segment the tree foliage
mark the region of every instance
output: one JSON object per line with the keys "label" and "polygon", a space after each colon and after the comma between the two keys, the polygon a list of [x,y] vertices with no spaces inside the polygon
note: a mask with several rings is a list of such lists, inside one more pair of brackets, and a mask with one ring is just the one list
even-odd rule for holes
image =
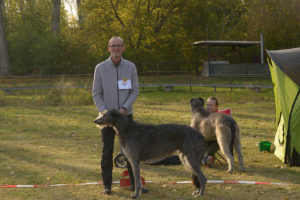
{"label": "tree foliage", "polygon": [[[260,33],[264,34],[265,49],[280,49],[296,47],[300,45],[300,0],[268,0],[264,1],[254,0],[187,0],[61,0],[59,32],[53,36],[52,9],[54,0],[5,0],[6,13],[3,13],[4,19],[4,27],[6,32],[12,69],[14,74],[35,73],[67,73],[78,72],[78,68],[83,72],[92,72],[96,64],[108,57],[107,46],[108,40],[114,35],[122,36],[126,45],[124,56],[137,64],[139,72],[155,70],[181,70],[194,71],[198,61],[194,58],[200,55],[201,61],[205,61],[206,51],[201,49],[196,50],[191,46],[192,42],[203,40],[259,40]],[[70,17],[65,8],[66,3],[72,3],[77,6],[78,16]],[[233,51],[225,51],[217,48],[215,53],[225,57]]]}

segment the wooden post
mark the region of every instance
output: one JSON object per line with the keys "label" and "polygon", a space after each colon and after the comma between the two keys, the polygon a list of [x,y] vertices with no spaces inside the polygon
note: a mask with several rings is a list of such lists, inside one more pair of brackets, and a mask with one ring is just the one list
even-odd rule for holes
{"label": "wooden post", "polygon": [[261,64],[264,64],[264,56],[263,43],[263,34],[260,34],[261,44]]}
{"label": "wooden post", "polygon": [[207,58],[208,56],[207,60],[208,74],[208,78],[210,75],[210,49],[208,44],[207,49],[207,54],[208,52]]}

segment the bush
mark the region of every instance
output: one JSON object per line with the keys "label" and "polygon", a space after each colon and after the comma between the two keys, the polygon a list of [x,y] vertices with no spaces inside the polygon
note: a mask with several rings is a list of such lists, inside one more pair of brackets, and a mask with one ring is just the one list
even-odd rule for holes
{"label": "bush", "polygon": [[62,102],[63,97],[62,99],[63,91],[60,89],[53,89],[49,92],[50,93],[46,95],[45,100],[48,105],[60,105]]}

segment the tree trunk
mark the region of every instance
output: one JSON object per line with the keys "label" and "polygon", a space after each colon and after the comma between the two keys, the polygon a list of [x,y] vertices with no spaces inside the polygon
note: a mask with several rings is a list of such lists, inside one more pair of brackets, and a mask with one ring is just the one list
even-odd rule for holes
{"label": "tree trunk", "polygon": [[60,17],[60,10],[61,0],[52,0],[53,7],[52,10],[52,32],[54,36],[57,36],[58,32],[59,33]]}
{"label": "tree trunk", "polygon": [[0,76],[5,76],[9,74],[11,72],[10,65],[8,50],[7,42],[6,39],[4,29],[3,16],[2,5],[4,4],[4,0],[0,0]]}
{"label": "tree trunk", "polygon": [[79,24],[80,28],[82,26],[84,18],[84,15],[81,8],[81,4],[82,0],[76,0],[77,6],[77,12]]}
{"label": "tree trunk", "polygon": [[1,14],[7,13],[6,12],[5,1],[4,0],[0,0],[0,6],[3,11],[1,12],[5,12]]}

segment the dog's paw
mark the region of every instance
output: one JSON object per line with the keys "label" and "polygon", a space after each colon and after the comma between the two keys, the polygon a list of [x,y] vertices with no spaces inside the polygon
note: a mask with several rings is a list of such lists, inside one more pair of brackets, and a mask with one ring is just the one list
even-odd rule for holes
{"label": "dog's paw", "polygon": [[132,194],[131,198],[134,199],[138,199],[140,195]]}
{"label": "dog's paw", "polygon": [[200,190],[200,189],[193,191],[192,194],[194,197],[203,196],[203,195]]}
{"label": "dog's paw", "polygon": [[[142,188],[142,194],[145,194],[149,192],[150,191],[146,188]],[[134,186],[130,186],[129,190],[131,191],[135,191],[135,187]]]}
{"label": "dog's paw", "polygon": [[134,199],[138,199],[142,193],[142,188],[140,189],[133,194],[132,194],[131,198]]}

